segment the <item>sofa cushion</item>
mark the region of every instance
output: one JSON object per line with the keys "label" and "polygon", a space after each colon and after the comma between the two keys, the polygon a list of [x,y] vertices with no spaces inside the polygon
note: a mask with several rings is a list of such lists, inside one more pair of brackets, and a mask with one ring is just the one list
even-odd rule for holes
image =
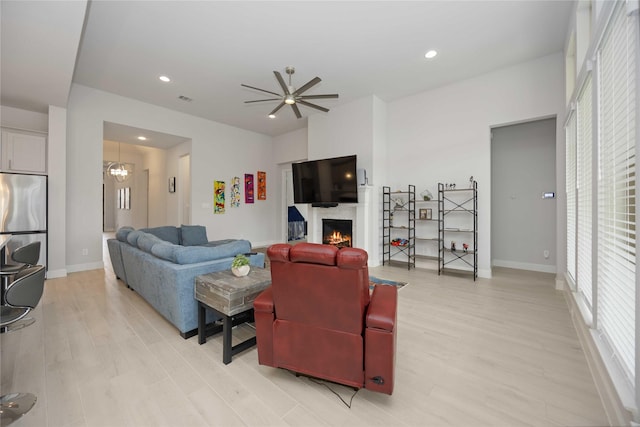
{"label": "sofa cushion", "polygon": [[199,225],[186,225],[182,224],[180,228],[181,238],[181,244],[184,246],[195,246],[204,245],[208,243],[206,231],[206,227]]}
{"label": "sofa cushion", "polygon": [[134,228],[129,226],[122,226],[116,233],[116,239],[122,242],[127,242],[127,238],[128,234],[132,231],[134,231]]}
{"label": "sofa cushion", "polygon": [[128,243],[133,246],[137,247],[137,241],[139,237],[140,236],[141,236],[143,232],[139,230],[136,230],[129,232],[126,237]]}
{"label": "sofa cushion", "polygon": [[203,262],[213,260],[230,257],[233,257],[238,254],[249,252],[251,249],[251,245],[249,241],[245,240],[236,240],[229,243],[213,247],[195,246],[183,247],[176,251],[175,254],[176,263],[181,264],[187,264]]}
{"label": "sofa cushion", "polygon": [[176,258],[176,252],[184,248],[183,247],[166,242],[164,243],[159,243],[152,246],[151,251],[152,254],[157,257],[171,262],[173,263],[177,263]]}
{"label": "sofa cushion", "polygon": [[156,236],[152,234],[148,233],[141,233],[137,240],[137,247],[146,252],[150,253],[153,246],[159,243],[166,243]]}
{"label": "sofa cushion", "polygon": [[171,243],[177,245],[181,244],[180,237],[180,231],[178,227],[172,226],[159,226],[161,227],[146,228],[140,229],[140,231],[150,233],[161,239]]}
{"label": "sofa cushion", "polygon": [[218,246],[229,243],[233,241],[235,241],[235,239],[222,239],[224,240],[210,241],[203,245],[203,246],[207,246],[212,247]]}

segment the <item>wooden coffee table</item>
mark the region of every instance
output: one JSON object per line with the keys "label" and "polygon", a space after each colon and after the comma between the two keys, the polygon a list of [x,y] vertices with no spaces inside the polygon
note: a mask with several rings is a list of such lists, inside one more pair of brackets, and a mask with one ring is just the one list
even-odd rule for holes
{"label": "wooden coffee table", "polygon": [[236,324],[253,319],[253,300],[271,284],[271,275],[269,270],[252,266],[249,275],[242,277],[236,277],[229,271],[223,271],[197,276],[195,280],[195,297],[198,302],[198,342],[203,345],[206,341],[206,310],[211,309],[223,319],[223,364],[229,364],[232,360],[232,356],[257,344],[255,336],[232,347],[232,327]]}

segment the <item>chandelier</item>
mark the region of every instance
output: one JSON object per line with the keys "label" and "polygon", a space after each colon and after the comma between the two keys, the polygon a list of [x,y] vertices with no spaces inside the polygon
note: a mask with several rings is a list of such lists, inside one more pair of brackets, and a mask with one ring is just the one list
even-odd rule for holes
{"label": "chandelier", "polygon": [[131,165],[121,162],[120,151],[120,143],[118,143],[118,162],[110,162],[107,168],[107,172],[108,176],[112,177],[115,181],[119,182],[123,182],[127,180],[132,173]]}

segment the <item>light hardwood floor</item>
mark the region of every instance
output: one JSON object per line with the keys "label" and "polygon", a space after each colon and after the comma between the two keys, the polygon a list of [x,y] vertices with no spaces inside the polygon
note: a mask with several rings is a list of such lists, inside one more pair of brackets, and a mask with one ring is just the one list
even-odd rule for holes
{"label": "light hardwood floor", "polygon": [[[398,331],[395,392],[390,396],[359,390],[350,410],[325,387],[282,370],[259,366],[255,347],[235,357],[229,366],[222,363],[221,337],[212,337],[200,347],[196,337],[186,340],[134,292],[116,280],[109,264],[105,269],[70,274],[67,278],[47,280],[42,302],[35,311],[36,323],[22,331],[1,335],[1,393],[28,391],[39,396],[35,408],[12,426],[373,426],[607,426],[607,420],[562,294],[555,290],[552,275],[498,269],[492,280],[439,276],[431,270],[406,270],[396,267],[376,267],[369,272],[377,277],[410,282],[399,292]],[[348,402],[352,389],[331,385]],[[242,339],[249,333],[246,328],[236,328],[234,339]]]}

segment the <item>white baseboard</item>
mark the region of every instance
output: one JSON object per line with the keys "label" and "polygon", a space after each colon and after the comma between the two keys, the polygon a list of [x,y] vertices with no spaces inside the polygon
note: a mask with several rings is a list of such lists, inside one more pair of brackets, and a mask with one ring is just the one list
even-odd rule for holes
{"label": "white baseboard", "polygon": [[492,265],[497,267],[501,267],[533,271],[548,273],[556,273],[556,265],[550,265],[527,263],[518,262],[503,260],[493,260]]}
{"label": "white baseboard", "polygon": [[65,277],[67,276],[67,269],[59,269],[55,270],[48,270],[46,274],[46,279],[51,279]]}
{"label": "white baseboard", "polygon": [[492,277],[492,270],[478,269],[478,277],[481,278],[491,279]]}
{"label": "white baseboard", "polygon": [[99,269],[104,269],[104,263],[101,261],[97,262],[84,264],[68,265],[66,269],[68,273],[69,273],[92,270]]}

